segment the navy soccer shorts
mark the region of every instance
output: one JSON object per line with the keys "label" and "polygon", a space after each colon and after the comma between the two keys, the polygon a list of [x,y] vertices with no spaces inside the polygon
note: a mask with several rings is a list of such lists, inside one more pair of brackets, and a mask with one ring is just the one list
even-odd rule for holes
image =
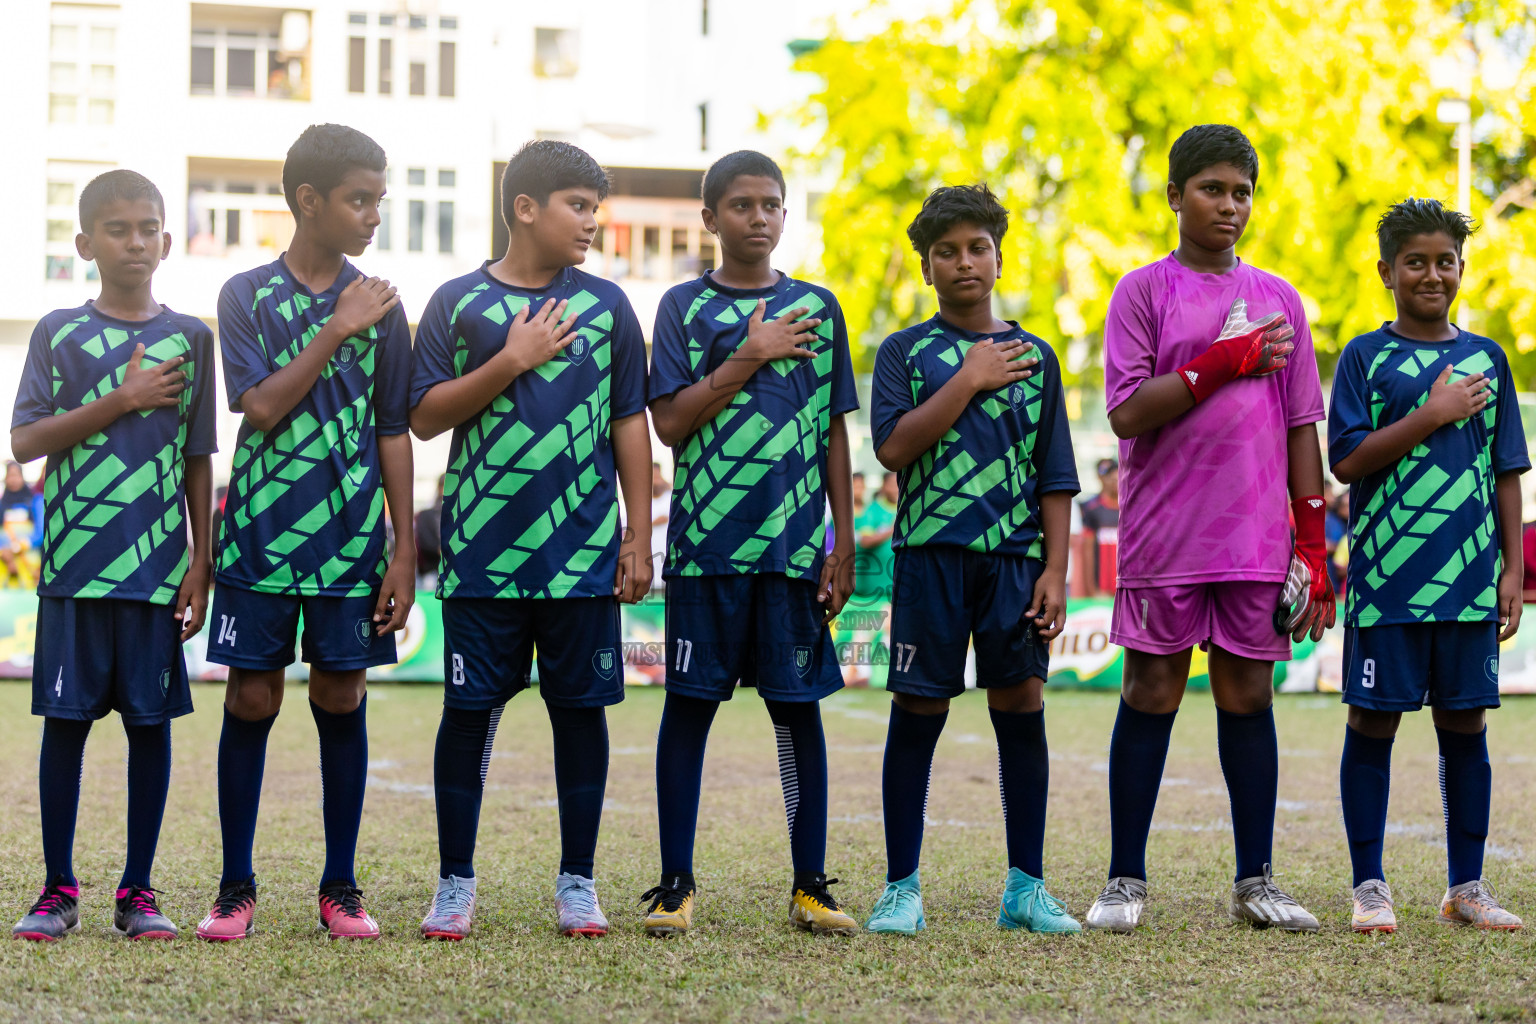
{"label": "navy soccer shorts", "polygon": [[1347,628],[1345,632],[1343,703],[1385,712],[1417,711],[1425,704],[1450,711],[1499,707],[1497,622],[1426,622],[1422,623]]}
{"label": "navy soccer shorts", "polygon": [[342,672],[395,663],[397,659],[394,633],[379,636],[373,617],[378,596],[305,596],[265,593],[216,584],[207,626],[207,659],[212,662],[251,671],[268,671],[287,667],[295,661],[302,612],[302,658],[310,667],[326,671]]}
{"label": "navy soccer shorts", "polygon": [[932,698],[953,698],[963,693],[967,651],[974,637],[977,685],[985,689],[1013,686],[1035,676],[1045,679],[1048,673],[1049,646],[1039,639],[1032,620],[1025,617],[1044,563],[1024,556],[979,552],[953,546],[922,546],[897,549],[895,560],[888,691]]}
{"label": "navy soccer shorts", "polygon": [[450,598],[443,600],[445,705],[470,711],[498,707],[529,686],[533,659],[537,655],[540,694],[549,705],[574,708],[604,707],[624,700],[624,669],[618,600],[612,597],[542,599],[526,598]]}
{"label": "navy soccer shorts", "polygon": [[757,689],[762,698],[785,702],[817,701],[844,686],[838,656],[827,625],[822,623],[825,605],[817,599],[818,583],[774,573],[676,577],[666,581],[666,690],[685,696],[720,701],[732,698],[737,682]]}
{"label": "navy soccer shorts", "polygon": [[76,720],[97,720],[116,709],[127,726],[156,725],[193,711],[175,606],[133,600],[39,597],[33,672],[33,715]]}

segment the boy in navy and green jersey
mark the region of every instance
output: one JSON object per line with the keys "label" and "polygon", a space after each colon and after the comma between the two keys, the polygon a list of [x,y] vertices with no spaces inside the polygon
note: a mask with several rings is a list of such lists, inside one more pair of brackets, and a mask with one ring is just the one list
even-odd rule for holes
{"label": "boy in navy and green jersey", "polygon": [[[201,938],[225,942],[251,935],[256,894],[252,851],[267,737],[282,702],[285,668],[293,662],[301,615],[311,711],[318,728],[326,853],[319,894],[320,920],[332,938],[377,938],[378,926],[363,908],[353,866],[367,771],[365,669],[396,660],[392,632],[402,627],[414,596],[414,543],[410,510],[413,479],[408,421],[410,339],[407,322],[389,283],[365,277],[346,259],[363,253],[379,220],[378,205],[384,191],[385,154],[370,138],[345,126],[321,125],[308,128],[287,153],[283,189],[298,224],[290,248],[273,263],[236,276],[224,286],[217,308],[229,407],[243,414],[225,505],[208,658],[230,667],[219,753],[219,796],[224,862],[218,899],[197,930]],[[386,571],[385,500],[394,513],[395,546]]]}
{"label": "boy in navy and green jersey", "polygon": [[16,400],[11,439],[18,461],[46,455],[45,520],[33,673],[33,713],[45,717],[38,777],[46,877],[41,896],[12,930],[17,937],[52,941],[78,928],[78,885],[71,862],[85,743],[93,721],[116,709],[128,738],[128,856],[117,892],[114,930],[131,938],[174,939],[178,930],[158,909],[150,876],[170,780],[170,720],[193,710],[181,644],[202,626],[210,576],[211,453],[215,451],[212,336],[202,322],[156,303],[150,280],[169,243],[160,191],[139,173],[115,169],[92,180],[81,193],[78,251],[100,268],[101,292],[94,302],[45,316],[33,333]]}
{"label": "boy in navy and green jersey", "polygon": [[[817,701],[843,686],[827,622],[843,607],[853,584],[851,469],[843,415],[857,408],[846,329],[836,299],[829,291],[773,270],[770,257],[783,229],[785,180],[775,162],[761,154],[743,150],[716,161],[703,178],[704,224],[720,240],[722,266],[667,292],[659,308],[652,343],[651,407],[658,437],[674,447],[676,472],[667,534],[666,599],[667,697],[658,736],[657,768],[662,878],[643,898],[651,901],[645,930],[660,937],[688,930],[695,892],[692,859],[704,753],[714,713],[738,683],[757,687],[774,722],[794,866],[790,918],[798,928],[849,935],[858,928],[831,896],[824,868],[827,808],[826,753]],[[836,541],[829,557],[823,516],[830,496]]]}
{"label": "boy in navy and green jersey", "polygon": [[1045,343],[992,313],[992,291],[1000,275],[1000,244],[1007,227],[1007,212],[985,185],[943,187],[930,194],[908,232],[940,304],[935,317],[886,338],[876,356],[871,419],[872,440],[882,465],[899,472],[900,494],[893,541],[895,556],[891,652],[887,688],[893,695],[882,782],[888,864],[887,883],[866,927],[872,931],[912,934],[924,927],[918,867],[933,755],[951,699],[963,693],[966,655],[974,637],[977,685],[985,689],[996,736],[1009,868],[998,921],[1000,927],[1062,933],[1081,929],[1043,886],[1043,843],[1049,771],[1043,707],[1049,643],[1064,627],[1067,547],[1071,497],[1079,491],[1057,359]]}
{"label": "boy in navy and green jersey", "polygon": [[[424,439],[453,430],[444,490],[438,594],[443,599],[445,694],[434,765],[441,879],[421,932],[425,938],[463,939],[471,930],[477,880],[473,864],[482,793],[497,725],[507,701],[528,686],[536,647],[540,690],[552,725],[562,852],[556,884],[557,926],[564,935],[602,936],[608,927],[595,895],[594,860],[609,763],[605,707],[624,699],[619,601],[635,602],[649,590],[650,440],[645,418],[644,338],[634,312],[618,286],[577,269],[597,229],[595,211],[609,189],[606,173],[588,154],[564,142],[543,141],[526,144],[506,166],[501,189],[511,239],[505,256],[442,286],[433,296],[419,327],[411,391],[413,430]],[[623,489],[627,526],[621,543],[617,482]]]}
{"label": "boy in navy and green jersey", "polygon": [[1395,912],[1382,867],[1392,745],[1402,714],[1431,704],[1440,752],[1440,782],[1445,814],[1449,888],[1441,902],[1440,922],[1506,931],[1523,927],[1520,919],[1500,906],[1481,876],[1490,816],[1491,772],[1486,742],[1485,709],[1498,707],[1498,644],[1514,636],[1520,621],[1522,562],[1519,475],[1531,467],[1508,360],[1498,343],[1460,329],[1448,320],[1463,275],[1462,246],[1472,227],[1468,218],[1432,200],[1409,199],[1392,206],[1378,224],[1379,273],[1396,301],[1397,319],[1348,343],[1336,369],[1329,420],[1329,458],[1334,475],[1350,485],[1350,531],[1343,699],[1350,707],[1340,772],[1341,797],[1354,875],[1353,930],[1394,932]]}

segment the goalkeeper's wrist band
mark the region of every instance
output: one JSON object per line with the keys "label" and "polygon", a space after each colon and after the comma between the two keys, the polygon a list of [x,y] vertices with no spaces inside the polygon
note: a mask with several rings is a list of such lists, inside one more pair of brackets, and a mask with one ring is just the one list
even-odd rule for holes
{"label": "goalkeeper's wrist band", "polygon": [[1180,378],[1190,390],[1197,405],[1236,376],[1245,344],[1237,345],[1232,344],[1237,338],[1214,342],[1208,349],[1176,370]]}
{"label": "goalkeeper's wrist band", "polygon": [[1296,526],[1296,548],[1303,553],[1310,554],[1320,560],[1325,557],[1326,551],[1325,529],[1326,505],[1324,498],[1320,494],[1295,499],[1290,503]]}

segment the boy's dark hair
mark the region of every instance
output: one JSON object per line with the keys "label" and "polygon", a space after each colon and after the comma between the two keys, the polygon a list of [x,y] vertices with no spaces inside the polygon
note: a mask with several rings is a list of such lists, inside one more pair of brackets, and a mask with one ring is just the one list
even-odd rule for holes
{"label": "boy's dark hair", "polygon": [[510,228],[514,219],[512,205],[517,195],[527,195],[542,207],[547,206],[551,193],[565,189],[589,188],[597,192],[600,202],[608,196],[611,185],[607,172],[585,151],[570,143],[554,140],[536,140],[525,143],[506,165],[500,182],[503,217]]}
{"label": "boy's dark hair", "polygon": [[1174,143],[1169,152],[1169,181],[1182,192],[1189,179],[1201,171],[1217,164],[1228,163],[1245,173],[1252,184],[1257,185],[1259,166],[1258,156],[1248,138],[1238,128],[1223,124],[1207,124],[1190,127]]}
{"label": "boy's dark hair", "polygon": [[926,261],[931,245],[957,224],[968,223],[985,228],[999,247],[1008,227],[1008,212],[986,184],[943,186],[932,191],[926,198],[919,213],[907,229],[907,234],[919,256]]}
{"label": "boy's dark hair", "polygon": [[1444,233],[1453,240],[1458,256],[1462,252],[1464,241],[1477,230],[1469,216],[1449,208],[1436,199],[1422,199],[1410,197],[1389,207],[1379,220],[1376,229],[1381,259],[1390,265],[1408,239],[1423,234]]}
{"label": "boy's dark hair", "polygon": [[283,186],[286,202],[297,219],[299,212],[296,199],[297,190],[301,184],[308,184],[324,197],[339,185],[349,172],[359,168],[384,173],[386,166],[385,152],[374,140],[356,129],[336,124],[310,125],[292,145],[286,155],[282,175]]}
{"label": "boy's dark hair", "polygon": [[165,218],[165,204],[160,191],[146,176],[127,169],[115,169],[99,175],[90,181],[81,192],[78,204],[81,229],[86,234],[93,233],[94,223],[102,208],[112,202],[123,200],[149,199],[159,209],[162,224]]}
{"label": "boy's dark hair", "polygon": [[783,174],[775,161],[760,152],[749,150],[740,150],[728,154],[715,161],[709,168],[704,177],[701,190],[701,197],[705,207],[714,211],[734,180],[741,176],[757,176],[771,179],[779,185],[782,199],[788,189]]}

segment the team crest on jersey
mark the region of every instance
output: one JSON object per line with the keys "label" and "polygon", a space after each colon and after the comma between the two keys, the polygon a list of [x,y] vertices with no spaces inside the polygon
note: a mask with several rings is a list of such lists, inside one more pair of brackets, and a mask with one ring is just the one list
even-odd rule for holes
{"label": "team crest on jersey", "polygon": [[372,622],[367,618],[360,618],[355,625],[355,634],[359,642],[364,648],[368,648],[371,644],[373,637]]}
{"label": "team crest on jersey", "polygon": [[352,342],[348,341],[338,348],[333,358],[339,369],[343,371],[349,370],[356,364],[358,355],[357,350]]}
{"label": "team crest on jersey", "polygon": [[578,332],[566,349],[567,356],[570,362],[578,365],[584,361],[590,350],[589,344],[586,338]]}
{"label": "team crest on jersey", "polygon": [[614,649],[606,648],[598,651],[594,654],[592,662],[595,670],[605,679],[612,679],[616,663]]}
{"label": "team crest on jersey", "polygon": [[805,677],[811,666],[812,649],[807,646],[799,646],[794,649],[794,659],[796,672],[801,678]]}
{"label": "team crest on jersey", "polygon": [[1008,395],[1008,399],[1013,409],[1017,411],[1024,406],[1026,399],[1026,395],[1024,387],[1020,384],[1015,384],[1009,390]]}
{"label": "team crest on jersey", "polygon": [[168,692],[170,677],[170,670],[165,668],[160,675],[159,680],[160,688],[164,697]]}
{"label": "team crest on jersey", "polygon": [[1496,654],[1488,657],[1485,662],[1485,672],[1489,679],[1495,683],[1498,683],[1499,667],[1499,658]]}

